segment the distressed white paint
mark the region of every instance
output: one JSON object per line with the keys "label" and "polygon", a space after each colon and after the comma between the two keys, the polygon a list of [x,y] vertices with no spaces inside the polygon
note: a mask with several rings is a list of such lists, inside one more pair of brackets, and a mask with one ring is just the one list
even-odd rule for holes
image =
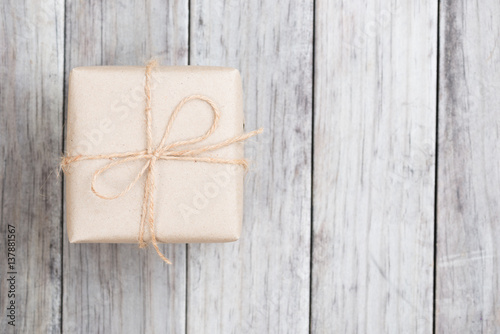
{"label": "distressed white paint", "polygon": [[223,1],[219,2],[191,1],[191,65],[220,65],[236,67],[241,71],[245,96],[244,104],[247,130],[264,127],[265,133],[246,143],[246,155],[253,164],[246,178],[245,209],[242,237],[238,242],[230,244],[189,245],[188,282],[188,333],[307,333],[309,328],[310,210],[311,177],[313,6],[311,2],[289,0],[285,1]]}
{"label": "distressed white paint", "polygon": [[337,1],[317,0],[316,5],[315,65],[313,226],[312,305],[312,333],[432,333],[433,318],[434,176],[436,116],[437,8],[436,1],[407,2],[401,1]]}
{"label": "distressed white paint", "polygon": [[[62,145],[62,120],[64,44],[63,30],[64,22],[64,2],[59,0],[48,3],[37,1],[2,1],[0,7],[0,203],[0,333],[39,333],[60,332],[61,314],[61,248],[62,244],[61,207],[61,185],[57,178],[57,167]],[[9,268],[7,264],[8,251],[7,236],[8,225],[15,226],[16,245],[15,254],[15,298],[7,297],[11,286],[7,282]],[[11,300],[16,300],[16,318],[15,327],[8,325],[7,308]]]}
{"label": "distressed white paint", "polygon": [[436,333],[497,333],[500,327],[500,162],[500,97],[498,93],[500,88],[500,2],[493,0],[477,2],[446,1],[441,2],[440,18],[440,68],[438,194],[437,271],[436,284]]}
{"label": "distressed white paint", "polygon": [[[287,333],[330,332],[428,333],[432,332],[437,48],[437,1],[410,2],[382,0],[357,2],[317,0],[314,24],[312,2],[286,1],[209,2],[180,0],[167,3],[157,0],[143,2],[59,1],[50,2],[2,1],[0,23],[0,107],[0,231],[4,237],[7,223],[17,225],[18,296],[18,332],[118,333],[159,332],[278,332]],[[220,65],[239,67],[244,81],[247,130],[263,126],[267,132],[247,143],[247,155],[254,164],[246,179],[244,230],[240,241],[229,244],[190,245],[187,255],[183,244],[162,247],[175,263],[171,268],[162,264],[151,250],[147,256],[134,245],[70,245],[61,229],[61,184],[55,173],[63,142],[62,136],[65,76],[73,66],[141,64],[154,54],[167,64]],[[499,171],[499,67],[500,5],[492,0],[476,3],[444,0],[440,11],[439,138],[437,230],[436,333],[480,332],[494,333],[500,325],[499,296]],[[5,286],[6,258],[0,256],[0,332],[7,332]],[[311,181],[312,141],[313,88],[314,92],[314,177]],[[312,270],[310,274],[311,227],[313,238]],[[314,86],[313,81],[313,44],[315,49]],[[311,226],[311,189],[314,195]],[[5,254],[5,243],[0,241],[0,251]]]}

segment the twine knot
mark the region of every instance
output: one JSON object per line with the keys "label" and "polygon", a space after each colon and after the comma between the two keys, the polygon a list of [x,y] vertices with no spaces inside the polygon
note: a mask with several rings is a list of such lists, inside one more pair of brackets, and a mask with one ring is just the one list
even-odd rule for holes
{"label": "twine knot", "polygon": [[158,150],[155,150],[151,158],[152,163],[153,162],[155,161],[160,157],[161,151],[157,149]]}
{"label": "twine knot", "polygon": [[[157,64],[154,60],[146,65],[146,82],[145,86],[146,104],[145,112],[146,118],[146,127],[147,149],[141,151],[109,154],[66,156],[62,158],[61,167],[65,171],[67,166],[78,161],[108,159],[112,161],[95,172],[92,177],[91,188],[92,192],[100,198],[110,200],[116,199],[125,195],[137,182],[146,173],[146,179],[138,241],[140,249],[148,246],[144,240],[145,226],[148,223],[152,243],[157,253],[166,263],[172,264],[159,249],[157,242],[155,228],[154,201],[155,177],[155,168],[157,160],[174,160],[204,162],[209,163],[239,165],[246,169],[248,165],[245,159],[223,159],[212,157],[198,156],[202,153],[216,150],[247,139],[263,132],[262,128],[215,144],[193,148],[188,146],[204,141],[211,136],[218,126],[220,112],[216,103],[204,95],[192,95],[185,98],[178,104],[171,115],[163,136],[158,146],[154,149],[152,135],[151,96],[151,76],[152,70]],[[186,140],[179,141],[166,145],[166,141],[177,116],[185,104],[193,100],[199,100],[209,104],[213,114],[213,121],[209,130],[203,135]],[[134,179],[119,194],[105,195],[96,189],[96,181],[102,173],[116,166],[136,160],[146,160],[144,165]],[[179,149],[182,145],[185,149]]]}

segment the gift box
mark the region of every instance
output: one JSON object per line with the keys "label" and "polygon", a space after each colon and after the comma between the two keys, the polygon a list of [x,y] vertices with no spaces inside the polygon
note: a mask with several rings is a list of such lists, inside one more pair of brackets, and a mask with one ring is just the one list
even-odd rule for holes
{"label": "gift box", "polygon": [[66,215],[68,236],[71,243],[146,243],[150,241],[164,243],[225,242],[238,240],[241,232],[245,167],[243,141],[258,132],[244,134],[241,77],[236,69],[220,67],[181,66],[165,67],[153,64],[146,66],[103,66],[74,68],[70,73],[66,133],[66,153],[62,164],[65,174]]}

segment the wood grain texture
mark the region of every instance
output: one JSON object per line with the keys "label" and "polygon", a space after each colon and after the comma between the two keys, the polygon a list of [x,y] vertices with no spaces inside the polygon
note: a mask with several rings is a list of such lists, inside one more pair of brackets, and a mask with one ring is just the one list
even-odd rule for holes
{"label": "wood grain texture", "polygon": [[[15,332],[7,323],[7,224],[16,225],[16,333],[292,333],[432,333],[435,301],[435,333],[499,333],[500,324],[500,190],[500,110],[500,4],[494,0],[477,2],[441,0],[439,33],[437,29],[438,1],[407,2],[395,0],[354,1],[324,0],[309,1],[244,1],[158,0],[117,2],[92,0],[7,1],[0,5],[0,254],[0,333]],[[266,133],[247,142],[246,155],[253,164],[246,178],[244,225],[241,240],[235,243],[161,246],[175,264],[166,267],[152,250],[139,250],[137,245],[69,244],[63,226],[62,185],[56,174],[63,145],[64,97],[69,71],[79,65],[141,65],[153,55],[167,65],[217,65],[240,68],[243,80],[247,131],[263,126]],[[439,133],[437,183],[435,179],[436,127]],[[440,37],[439,81],[437,67],[437,33]],[[436,249],[436,283],[433,279],[434,245]],[[434,217],[437,221],[437,245],[434,244]],[[437,185],[437,218],[433,215]],[[436,102],[440,114],[436,125]]]}
{"label": "wood grain texture", "polygon": [[188,333],[307,333],[309,328],[310,209],[311,178],[313,6],[311,2],[290,0],[285,1],[223,1],[217,2],[191,1],[191,18],[190,59],[192,65],[220,65],[236,67],[241,71],[245,96],[244,104],[247,131],[263,126],[266,133],[246,143],[246,155],[254,163],[245,181],[245,213],[241,239],[235,243],[221,244],[188,245]]}
{"label": "wood grain texture", "polygon": [[312,307],[312,333],[432,333],[433,317],[433,260],[436,99],[437,3],[433,1],[408,2],[398,1],[338,1],[316,0],[315,68],[313,224]]}
{"label": "wood grain texture", "polygon": [[[68,333],[181,333],[185,331],[186,246],[182,244],[160,247],[174,263],[169,267],[159,259],[153,249],[141,250],[137,245],[89,244],[68,244],[64,234],[64,252],[63,331]],[[66,75],[73,67],[87,65],[141,65],[152,56],[158,56],[164,65],[186,65],[188,58],[188,1],[146,1],[115,2],[107,1],[68,1],[66,17]]]}
{"label": "wood grain texture", "polygon": [[500,161],[500,97],[498,93],[500,86],[500,3],[495,0],[476,2],[446,0],[441,2],[439,127],[437,267],[436,288],[436,333],[498,333],[500,328],[500,198]]}
{"label": "wood grain texture", "polygon": [[[61,185],[57,177],[57,168],[62,147],[62,121],[64,42],[63,30],[64,2],[57,0],[49,3],[37,1],[2,1],[0,6],[0,135],[0,234],[3,238],[0,242],[0,333],[59,333],[61,317]],[[9,224],[15,226],[16,235],[15,268],[16,276],[15,299],[8,297],[9,287],[7,281],[9,269],[7,265],[7,228]],[[7,307],[10,300],[16,300],[16,327],[8,326]]]}

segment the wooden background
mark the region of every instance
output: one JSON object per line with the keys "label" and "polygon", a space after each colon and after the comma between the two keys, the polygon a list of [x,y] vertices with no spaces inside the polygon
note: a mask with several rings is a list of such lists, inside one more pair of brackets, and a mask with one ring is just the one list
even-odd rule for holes
{"label": "wooden background", "polygon": [[[0,3],[0,232],[0,333],[41,333],[500,333],[500,93],[500,3],[496,0],[475,1],[317,0],[244,1],[160,0],[140,1],[7,0]],[[267,133],[247,144],[246,153],[254,164],[246,179],[244,228],[241,240],[231,244],[173,245],[162,247],[176,264],[166,267],[152,250],[139,250],[136,245],[70,245],[66,238],[62,179],[57,178],[57,165],[63,150],[67,78],[72,67],[88,65],[140,65],[152,56],[158,56],[164,65],[219,65],[239,68],[243,76],[247,130],[264,126]],[[7,325],[7,224],[17,226],[16,328]]]}

